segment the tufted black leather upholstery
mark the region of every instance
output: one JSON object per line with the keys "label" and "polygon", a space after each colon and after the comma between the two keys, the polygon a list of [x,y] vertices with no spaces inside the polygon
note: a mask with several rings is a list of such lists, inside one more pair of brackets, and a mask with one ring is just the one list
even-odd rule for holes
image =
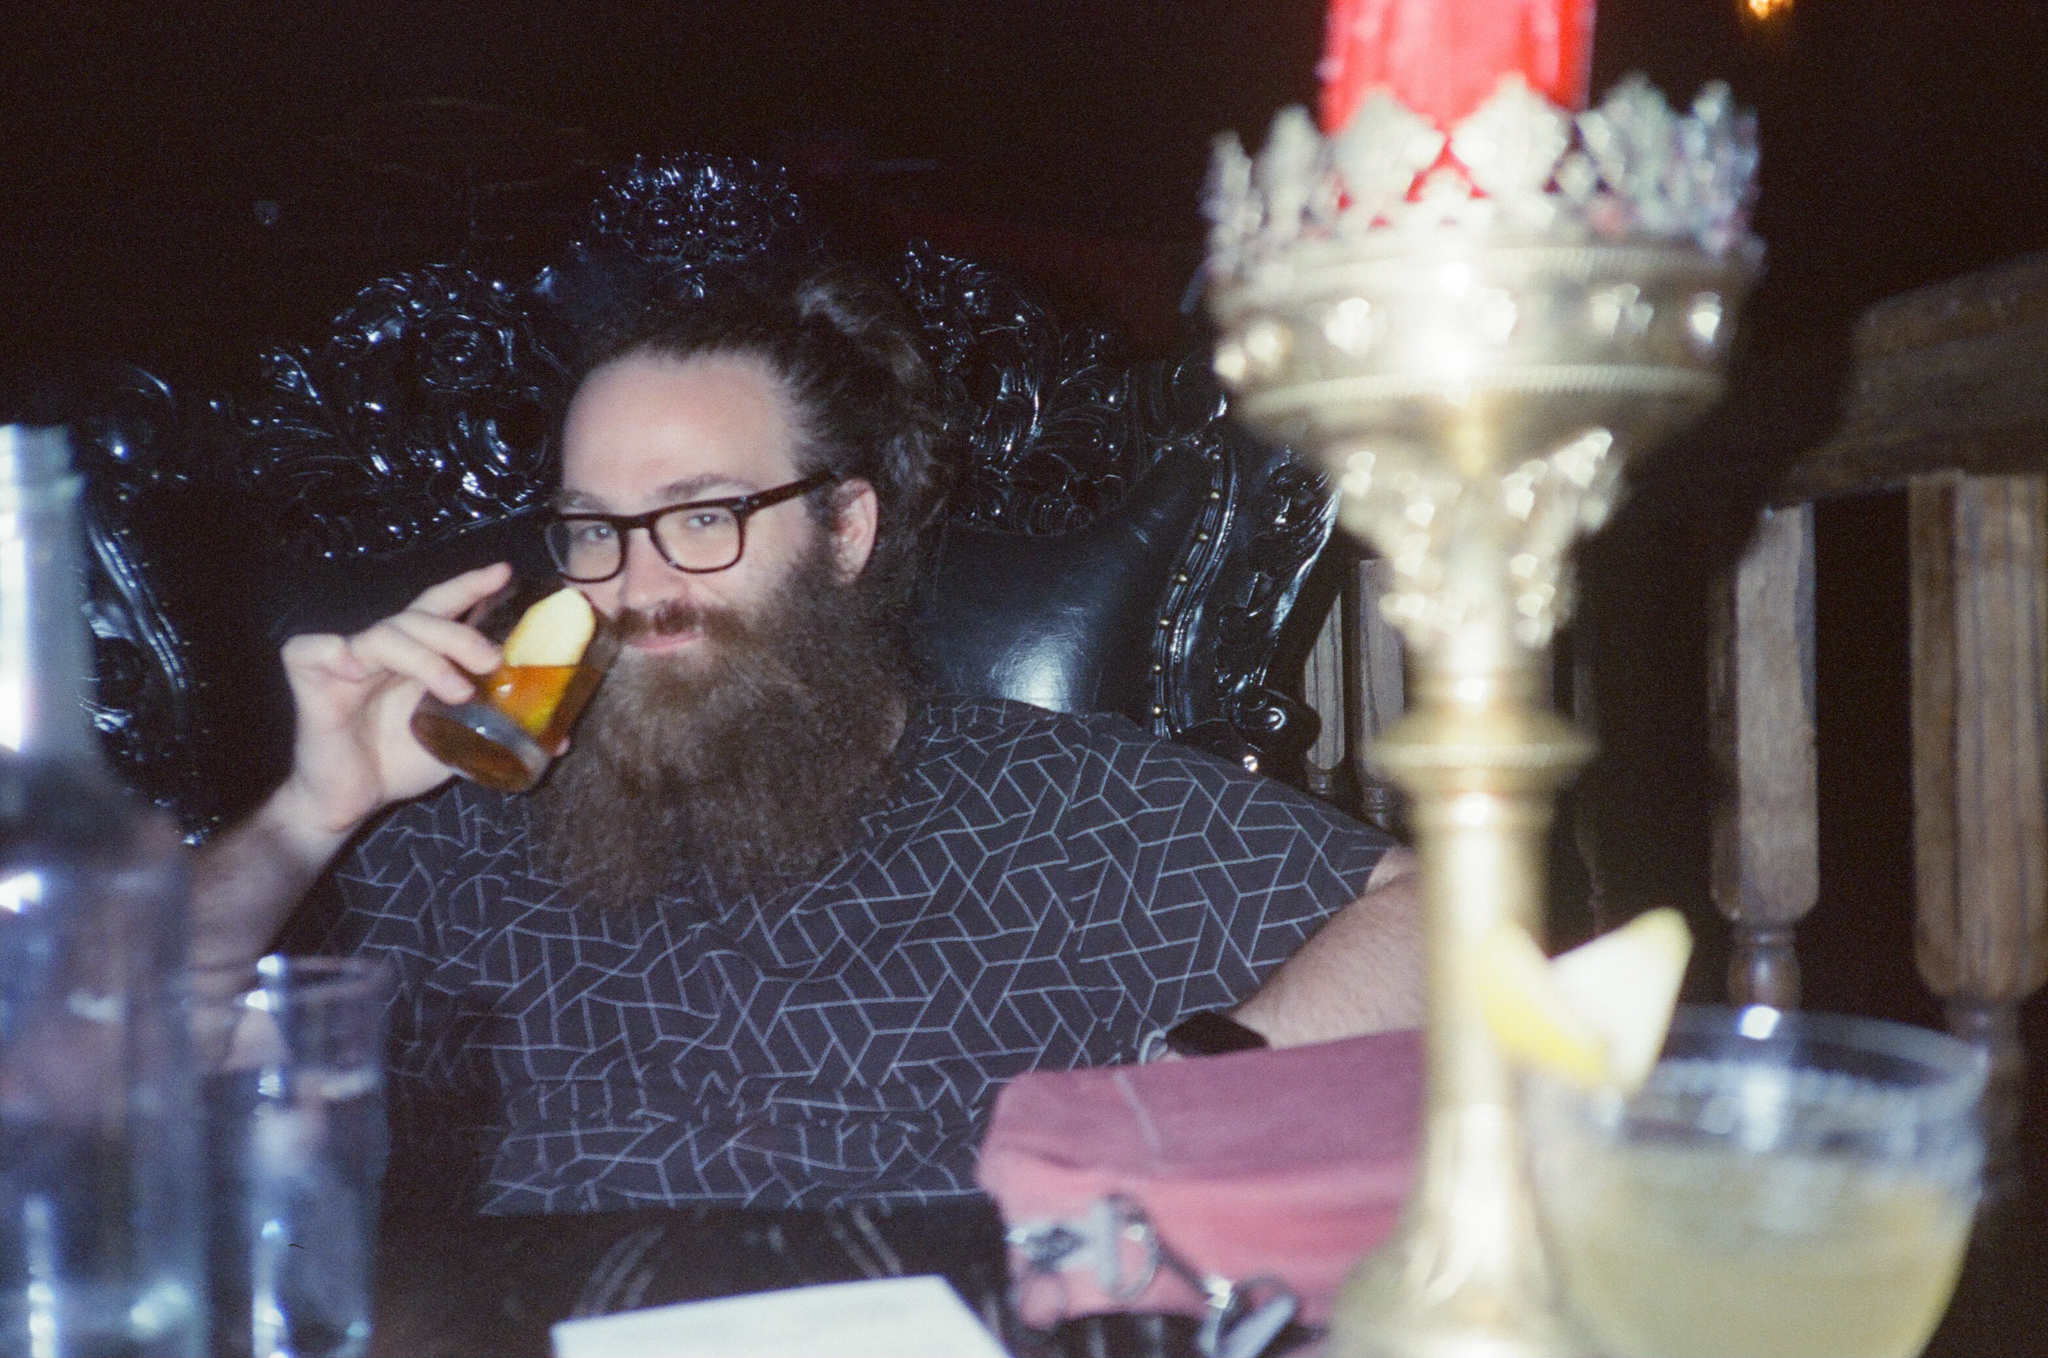
{"label": "tufted black leather upholstery", "polygon": [[1169,588],[1208,492],[1208,468],[1190,454],[1175,452],[1163,457],[1141,477],[1115,511],[1061,535],[1033,536],[956,525],[943,534],[917,632],[933,675],[947,688],[995,693],[1063,712],[1119,711],[1149,723],[1156,687],[1147,668],[1132,661],[1154,653],[1159,621],[1169,607]]}
{"label": "tufted black leather upholstery", "polygon": [[[809,249],[804,209],[777,172],[747,163],[701,158],[629,168],[612,177],[582,238],[551,268],[521,285],[438,266],[373,282],[315,344],[268,350],[248,388],[202,400],[130,367],[20,383],[0,417],[71,424],[89,480],[101,729],[129,776],[200,835],[252,808],[286,770],[291,712],[275,648],[295,631],[353,629],[395,610],[431,581],[501,557],[543,569],[536,527],[554,473],[551,431],[567,393],[566,337],[606,292],[752,250]],[[1117,710],[1158,731],[1279,774],[1298,774],[1314,717],[1265,683],[1281,625],[1331,528],[1334,508],[1321,477],[1232,429],[1201,359],[1125,367],[1103,334],[1065,329],[997,272],[915,245],[898,260],[894,281],[923,324],[942,383],[958,473],[917,626],[928,669],[950,686],[1073,710]]]}

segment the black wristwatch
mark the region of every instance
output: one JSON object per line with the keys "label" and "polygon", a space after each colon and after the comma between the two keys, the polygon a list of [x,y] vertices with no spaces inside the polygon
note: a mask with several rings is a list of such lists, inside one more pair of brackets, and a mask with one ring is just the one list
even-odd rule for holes
{"label": "black wristwatch", "polygon": [[1183,1056],[1207,1056],[1264,1048],[1269,1045],[1265,1037],[1218,1010],[1208,1010],[1194,1014],[1165,1031],[1164,1040],[1168,1050]]}

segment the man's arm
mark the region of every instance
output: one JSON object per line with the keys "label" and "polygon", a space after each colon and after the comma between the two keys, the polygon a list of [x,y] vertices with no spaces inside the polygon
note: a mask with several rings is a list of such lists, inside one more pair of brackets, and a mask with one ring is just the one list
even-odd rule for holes
{"label": "man's arm", "polygon": [[318,816],[303,803],[304,791],[289,780],[256,813],[201,848],[193,859],[191,937],[187,958],[201,998],[223,998],[241,985],[249,963],[264,953],[306,891],[348,836],[320,828]]}
{"label": "man's arm", "polygon": [[202,995],[238,985],[246,968],[265,951],[316,876],[356,829],[383,806],[428,792],[451,776],[410,734],[410,717],[424,691],[456,703],[471,697],[475,687],[464,671],[486,673],[498,663],[498,647],[455,619],[509,578],[509,569],[501,563],[456,577],[424,592],[409,608],[352,636],[318,635],[293,637],[284,647],[283,660],[296,707],[293,773],[259,811],[203,848],[194,858],[189,962]]}
{"label": "man's arm", "polygon": [[1336,913],[1231,1014],[1277,1047],[1332,1040],[1377,1031],[1421,1026],[1424,1016],[1426,956],[1422,902],[1416,856],[1409,850],[1395,847],[1381,857],[1358,900]]}

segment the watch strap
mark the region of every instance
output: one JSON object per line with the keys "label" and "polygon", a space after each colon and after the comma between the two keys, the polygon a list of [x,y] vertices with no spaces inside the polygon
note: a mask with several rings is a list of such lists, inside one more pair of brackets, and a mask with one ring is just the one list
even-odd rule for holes
{"label": "watch strap", "polygon": [[1264,1048],[1269,1045],[1265,1037],[1219,1010],[1205,1010],[1193,1014],[1166,1030],[1164,1039],[1168,1050],[1183,1056],[1207,1056]]}

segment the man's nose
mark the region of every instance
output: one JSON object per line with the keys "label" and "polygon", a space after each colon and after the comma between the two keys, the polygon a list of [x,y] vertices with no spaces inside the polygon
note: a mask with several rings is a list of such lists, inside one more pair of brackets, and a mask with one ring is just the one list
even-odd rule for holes
{"label": "man's nose", "polygon": [[619,602],[622,608],[643,610],[684,596],[692,590],[690,576],[671,567],[653,542],[647,528],[631,530],[624,542],[625,559],[619,582]]}

